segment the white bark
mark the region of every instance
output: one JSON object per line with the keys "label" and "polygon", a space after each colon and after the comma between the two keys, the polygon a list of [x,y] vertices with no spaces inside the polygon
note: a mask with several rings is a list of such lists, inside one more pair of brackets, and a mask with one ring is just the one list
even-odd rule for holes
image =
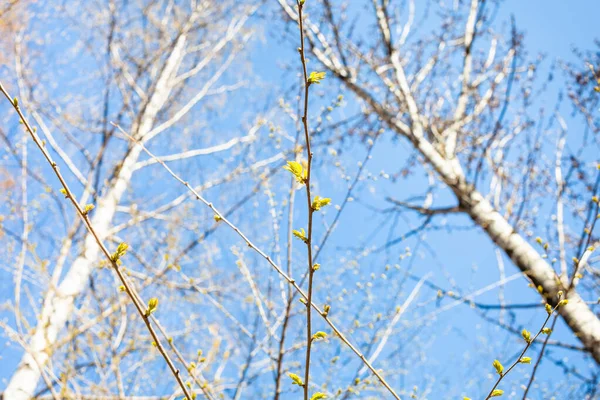
{"label": "white bark", "polygon": [[[87,234],[84,240],[83,254],[76,258],[65,277],[56,288],[50,288],[44,300],[42,311],[18,368],[12,376],[4,393],[4,398],[12,400],[28,400],[33,397],[41,372],[38,366],[44,367],[52,354],[52,348],[72,312],[75,299],[83,292],[98,261],[99,248],[93,235]],[[92,225],[101,240],[105,240],[109,233],[110,226],[122,196],[129,185],[136,164],[142,151],[141,146],[134,146],[124,159],[119,172],[105,196],[99,199],[92,218]],[[168,100],[172,88],[171,81],[180,65],[185,52],[186,35],[182,34],[177,40],[157,81],[152,96],[145,109],[138,127],[133,129],[137,138],[142,139],[153,127],[158,114]]]}
{"label": "white bark", "polygon": [[[491,239],[508,255],[522,272],[529,277],[536,287],[541,286],[543,290],[543,295],[550,304],[555,305],[558,291],[564,290],[560,280],[554,270],[536,250],[503,218],[479,192],[465,188],[461,189],[459,185],[454,191],[473,221],[483,228]],[[573,288],[568,294],[569,304],[559,308],[559,312],[569,327],[596,361],[600,365],[600,320]]]}
{"label": "white bark", "polygon": [[[557,293],[561,290],[566,291],[554,270],[531,244],[527,242],[491,204],[482,194],[466,181],[457,159],[449,160],[442,157],[426,139],[413,135],[408,137],[420,152],[436,170],[442,179],[456,195],[461,207],[471,218],[478,225],[483,228],[496,245],[504,251],[524,274],[529,277],[536,287],[541,286],[543,290],[543,295],[550,304],[556,305],[557,299]],[[582,343],[598,364],[600,364],[600,320],[573,288],[568,294],[569,304],[559,309],[561,315],[574,334]]]}
{"label": "white bark", "polygon": [[[51,350],[66,322],[71,314],[76,297],[84,291],[93,270],[97,263],[99,248],[92,234],[87,234],[84,243],[84,249],[83,254],[75,259],[65,277],[55,290],[49,290],[44,301],[42,311],[34,332],[28,343],[28,352],[24,353],[18,368],[12,376],[4,393],[5,399],[26,400],[32,398],[41,374],[37,365],[44,366],[47,362],[51,355]],[[137,161],[140,151],[136,148],[129,155],[124,163],[119,176],[114,185],[102,199],[96,208],[92,222],[100,238],[105,239],[120,199],[129,183],[133,164]]]}
{"label": "white bark", "polygon": [[[420,152],[436,170],[442,179],[456,195],[461,207],[478,226],[482,227],[495,244],[505,252],[522,272],[529,277],[536,287],[541,286],[543,290],[543,295],[550,304],[556,305],[557,299],[557,293],[561,290],[566,291],[554,270],[531,244],[527,242],[491,204],[482,194],[466,181],[457,159],[449,160],[442,157],[426,139],[413,135],[408,137]],[[569,304],[559,309],[560,314],[575,335],[594,358],[600,365],[600,320],[573,288],[568,294]]]}
{"label": "white bark", "polygon": [[[410,128],[392,115],[366,91],[355,83],[342,70],[337,70],[332,62],[322,54],[314,52],[318,59],[346,84],[348,88],[369,105],[375,113],[397,133],[407,138],[435,170],[443,181],[455,194],[462,208],[476,224],[482,227],[495,244],[507,254],[518,268],[537,286],[542,286],[545,299],[552,305],[556,305],[558,291],[565,290],[553,268],[546,261],[509,223],[476,188],[467,182],[458,158],[445,159],[424,136],[419,111],[409,90],[400,62],[392,55],[392,61],[396,69],[399,85],[407,101],[412,124]],[[599,365],[600,363],[600,320],[573,288],[568,294],[569,304],[559,309],[561,315],[574,334]]]}

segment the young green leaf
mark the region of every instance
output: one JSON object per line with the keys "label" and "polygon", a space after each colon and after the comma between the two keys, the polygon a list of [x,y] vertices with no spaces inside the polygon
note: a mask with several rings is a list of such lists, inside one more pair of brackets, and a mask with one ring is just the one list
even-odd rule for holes
{"label": "young green leaf", "polygon": [[312,339],[315,340],[325,339],[327,337],[327,333],[326,333],[322,331],[319,331],[314,334],[313,333]]}
{"label": "young green leaf", "polygon": [[499,397],[503,395],[504,391],[499,389],[495,389],[490,396],[491,397]]}
{"label": "young green leaf", "polygon": [[318,400],[325,399],[328,397],[323,393],[319,392],[315,392],[311,397],[311,400]]}
{"label": "young green leaf", "polygon": [[297,375],[293,373],[288,373],[288,376],[292,379],[292,383],[302,387],[304,386],[304,384],[301,378]]}
{"label": "young green leaf", "polygon": [[304,228],[299,229],[301,230],[293,230],[292,232],[295,237],[305,242],[308,240],[306,236],[306,234]]}
{"label": "young green leaf", "polygon": [[317,211],[331,203],[331,199],[329,198],[320,198],[319,196],[315,196],[315,197],[312,203],[312,210]]}
{"label": "young green leaf", "polygon": [[123,257],[126,253],[129,247],[127,243],[122,242],[118,245],[117,249],[111,256],[111,260],[118,263],[119,262],[121,257]]}
{"label": "young green leaf", "polygon": [[145,313],[146,317],[150,316],[152,313],[156,311],[158,304],[158,299],[156,298],[151,298],[148,303],[148,307]]}
{"label": "young green leaf", "polygon": [[92,210],[95,208],[93,204],[88,204],[84,206],[83,210],[83,214],[86,215]]}
{"label": "young green leaf", "polygon": [[518,361],[521,363],[526,364],[530,364],[531,362],[531,357],[523,357]]}
{"label": "young green leaf", "polygon": [[568,299],[563,299],[565,300],[561,300],[558,304],[559,308],[560,307],[564,306],[568,304]]}
{"label": "young green leaf", "polygon": [[502,364],[496,359],[495,361],[494,359],[493,365],[496,370],[497,374],[498,373],[501,377],[504,369],[504,368]]}
{"label": "young green leaf", "polygon": [[305,183],[307,171],[304,171],[304,170],[303,166],[299,163],[295,161],[287,161],[287,165],[286,165],[282,168],[292,173],[296,179],[299,183]]}
{"label": "young green leaf", "polygon": [[527,343],[531,343],[531,333],[525,329],[523,329],[521,333],[523,338]]}
{"label": "young green leaf", "polygon": [[325,78],[326,74],[326,72],[318,72],[315,71],[311,72],[308,78],[308,84],[320,84],[323,79]]}

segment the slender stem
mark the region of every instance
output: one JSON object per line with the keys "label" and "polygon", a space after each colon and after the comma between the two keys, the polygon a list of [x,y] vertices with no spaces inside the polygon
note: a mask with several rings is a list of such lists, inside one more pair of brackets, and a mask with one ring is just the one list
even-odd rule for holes
{"label": "slender stem", "polygon": [[303,4],[298,0],[300,40],[301,44],[299,50],[304,80],[304,109],[302,117],[306,144],[307,158],[307,173],[305,183],[307,198],[308,219],[307,236],[306,242],[307,248],[308,270],[307,308],[306,331],[307,339],[304,384],[304,400],[308,400],[309,396],[310,365],[312,341],[312,308],[311,308],[313,289],[313,282],[314,274],[312,252],[312,226],[314,210],[312,206],[311,187],[311,175],[312,155],[308,122],[309,87],[310,87],[306,62],[305,51],[303,17]]}
{"label": "slender stem", "polygon": [[[540,354],[537,359],[535,364],[529,381],[523,395],[523,400],[526,400],[526,397],[533,383],[538,368],[544,355],[545,351],[551,335],[549,334],[543,344],[541,349]],[[551,329],[553,333],[557,321],[559,316],[560,315],[556,314],[551,325]]]}
{"label": "slender stem", "polygon": [[102,252],[110,263],[117,274],[128,295],[142,318],[160,353],[165,360],[171,372],[176,379],[184,394],[188,400],[192,399],[187,388],[182,379],[180,372],[173,363],[152,326],[144,304],[133,286],[131,286],[125,277],[123,272],[96,232],[87,214],[82,208],[69,188],[56,163],[52,159],[49,153],[23,114],[19,105],[8,93],[0,81],[0,90],[11,104],[19,116],[25,127],[36,145],[40,150],[58,178],[65,191],[67,197],[71,202],[80,217],[84,223],[88,231],[94,238]]}
{"label": "slender stem", "polygon": [[[569,292],[575,287],[575,280],[581,266],[586,263],[591,254],[594,250],[594,248],[589,246],[592,244],[592,234],[599,218],[594,218],[591,227],[589,231],[588,238],[585,244],[586,249],[580,260],[578,260],[570,278],[568,287],[565,294],[565,298],[568,298]],[[525,390],[522,399],[526,400],[529,391],[534,381],[539,365],[540,365],[550,338],[549,334],[543,343],[542,348],[534,366],[532,373]],[[596,203],[595,212],[590,213],[590,217],[597,215],[600,207],[600,203]],[[553,333],[558,317],[558,313],[552,323],[551,329]],[[600,179],[600,174],[599,174],[597,179]]]}
{"label": "slender stem", "polygon": [[485,400],[487,400],[491,398],[494,391],[498,386],[505,376],[509,374],[512,369],[518,364],[519,364],[522,358],[527,351],[530,347],[536,340],[540,334],[541,334],[552,315],[555,313],[559,305],[556,305],[548,315],[545,320],[543,324],[537,333],[532,339],[528,341],[526,346],[511,366],[503,373],[499,377],[495,384],[490,391]]}
{"label": "slender stem", "polygon": [[246,244],[250,248],[258,254],[301,296],[325,321],[330,326],[336,337],[340,339],[368,368],[379,381],[396,400],[400,400],[399,396],[385,379],[380,371],[379,371],[370,363],[366,357],[346,336],[335,324],[329,316],[317,305],[313,302],[308,302],[308,296],[292,276],[291,272],[286,272],[268,255],[251,241],[235,224],[231,222],[223,212],[219,211],[212,202],[210,202],[191,186],[189,182],[184,180],[177,174],[163,161],[150,151],[138,140],[130,135],[117,125],[116,125],[120,132],[130,140],[140,146],[146,154],[147,154],[158,163],[176,180],[184,186],[191,192],[196,200],[200,201],[214,212],[219,219],[233,230]]}
{"label": "slender stem", "polygon": [[[291,315],[292,306],[296,292],[293,292],[291,285],[286,285],[287,293],[286,301],[287,300],[284,319],[282,325],[281,336],[278,349],[274,396],[274,400],[279,400],[281,388],[281,384],[283,361],[285,354],[285,341]],[[288,206],[288,218],[287,241],[287,271],[288,275],[292,276],[292,255],[293,247],[292,243],[293,239],[293,220],[294,212],[296,179],[292,177],[290,179],[290,186]],[[297,130],[295,145],[298,143],[299,129]]]}

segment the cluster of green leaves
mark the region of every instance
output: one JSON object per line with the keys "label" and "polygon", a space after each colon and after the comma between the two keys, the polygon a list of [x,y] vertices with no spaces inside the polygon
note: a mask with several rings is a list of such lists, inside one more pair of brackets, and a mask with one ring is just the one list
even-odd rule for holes
{"label": "cluster of green leaves", "polygon": [[292,232],[295,237],[301,240],[306,243],[308,239],[305,232],[304,228],[299,229],[301,230],[293,230],[293,232]]}
{"label": "cluster of green leaves", "polygon": [[[293,385],[297,385],[301,387],[304,387],[305,385],[302,379],[296,374],[292,373],[288,373],[288,375],[291,379]],[[319,400],[326,399],[327,395],[321,392],[316,392],[311,396],[310,400]]]}
{"label": "cluster of green leaves", "polygon": [[158,299],[154,297],[148,301],[148,305],[146,310],[145,312],[145,316],[148,317],[154,312],[155,312],[158,306]]}
{"label": "cluster of green leaves", "polygon": [[120,258],[124,256],[126,253],[129,247],[127,243],[121,242],[118,246],[116,250],[111,256],[111,260],[116,263],[119,264],[121,263]]}
{"label": "cluster of green leaves", "polygon": [[84,215],[86,215],[87,216],[89,212],[95,208],[93,204],[86,204],[83,208],[82,210]]}
{"label": "cluster of green leaves", "polygon": [[315,71],[311,72],[308,78],[308,83],[309,85],[314,84],[320,84],[323,79],[325,78],[326,74],[325,72],[318,72]]}
{"label": "cluster of green leaves", "polygon": [[314,211],[318,211],[323,207],[327,206],[331,203],[331,199],[329,198],[320,198],[319,196],[315,196],[315,197],[312,203],[312,208]]}
{"label": "cluster of green leaves", "polygon": [[[524,355],[534,341],[540,334],[549,335],[552,333],[552,329],[545,326],[550,318],[558,308],[568,304],[568,299],[563,298],[564,293],[560,290],[557,294],[558,298],[560,299],[555,307],[553,307],[547,303],[544,305],[548,315],[538,333],[533,338],[530,331],[524,328],[521,332],[521,336],[526,344],[524,349],[516,361],[505,371],[504,365],[497,359],[493,361],[492,365],[499,377],[491,391],[486,398],[486,400],[493,397],[502,397],[505,391],[496,388],[504,377],[518,364],[531,364],[532,358]],[[539,244],[543,243],[542,239],[536,240]],[[463,397],[463,400],[472,400],[468,397]]]}
{"label": "cluster of green leaves", "polygon": [[291,172],[298,182],[298,183],[305,184],[307,177],[307,175],[308,171],[299,163],[295,161],[287,161],[287,165],[282,168],[290,172]]}
{"label": "cluster of green leaves", "polygon": [[288,375],[291,379],[293,384],[297,385],[301,387],[304,387],[304,383],[302,379],[296,374],[292,373],[288,373]]}
{"label": "cluster of green leaves", "polygon": [[[301,45],[298,49],[303,66],[305,81],[305,105],[302,120],[304,125],[306,138],[306,147],[308,154],[308,161],[304,163],[293,160],[287,162],[283,169],[288,170],[299,184],[304,185],[307,193],[309,213],[308,224],[308,237],[304,228],[297,229],[292,231],[293,235],[307,245],[309,264],[308,300],[303,297],[299,299],[307,308],[307,330],[308,334],[307,351],[305,370],[306,383],[295,373],[288,373],[293,385],[297,385],[303,388],[304,400],[308,400],[309,393],[308,389],[311,345],[314,341],[324,340],[328,337],[324,331],[318,331],[311,335],[311,302],[313,274],[320,269],[320,264],[313,262],[311,253],[312,221],[313,213],[332,203],[330,198],[316,196],[311,199],[311,184],[310,180],[311,172],[311,162],[312,154],[310,146],[310,137],[307,118],[308,108],[308,88],[314,84],[320,84],[326,76],[325,72],[312,71],[307,77],[306,70],[306,61],[304,53],[304,38],[302,12],[305,0],[297,0],[301,41]],[[327,398],[326,394],[316,391],[309,400],[319,400]],[[327,311],[321,315],[326,316],[329,309],[327,306]]]}

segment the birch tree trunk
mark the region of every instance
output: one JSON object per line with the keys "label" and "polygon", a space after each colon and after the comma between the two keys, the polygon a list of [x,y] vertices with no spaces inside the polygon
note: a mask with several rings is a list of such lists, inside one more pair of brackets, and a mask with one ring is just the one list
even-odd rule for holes
{"label": "birch tree trunk", "polygon": [[[419,128],[407,135],[417,149],[434,168],[444,182],[454,193],[462,210],[469,215],[472,220],[485,231],[491,240],[509,256],[514,263],[532,282],[535,286],[543,288],[542,294],[546,301],[553,306],[557,305],[559,291],[567,291],[564,284],[554,270],[546,261],[509,223],[475,187],[467,181],[457,160],[444,158],[419,132]],[[559,312],[574,334],[581,342],[599,365],[600,363],[600,320],[574,289],[568,292],[569,304],[559,308]],[[382,118],[384,117],[399,134],[406,135],[401,126],[395,123],[381,107],[374,108]]]}
{"label": "birch tree trunk", "polygon": [[[99,248],[93,235],[87,234],[84,241],[83,254],[75,259],[64,278],[56,288],[50,288],[44,300],[42,310],[36,327],[18,367],[12,376],[4,393],[6,399],[25,400],[33,396],[41,375],[40,367],[43,368],[52,355],[52,348],[70,316],[76,299],[85,289],[98,260]],[[155,88],[144,110],[138,126],[131,129],[141,141],[152,130],[158,114],[168,100],[172,89],[171,82],[183,58],[187,35],[181,34],[176,41],[168,58],[156,82]],[[141,146],[134,146],[126,155],[110,188],[104,196],[99,199],[92,220],[92,224],[101,240],[105,240],[108,234],[119,203],[131,180],[135,165],[142,151]]]}
{"label": "birch tree trunk", "polygon": [[[399,134],[408,138],[424,158],[436,171],[442,180],[454,193],[459,203],[461,210],[468,214],[473,221],[485,231],[491,240],[509,256],[514,263],[532,282],[535,286],[543,288],[543,297],[553,306],[557,304],[557,293],[566,289],[555,271],[546,261],[509,223],[475,187],[467,181],[457,159],[444,158],[429,141],[424,138],[417,115],[414,119],[413,129],[407,132],[403,126],[398,124],[386,111],[364,92],[353,84],[347,85],[359,96],[368,102],[376,113],[384,120]],[[561,315],[574,334],[599,365],[600,363],[600,320],[574,289],[568,292],[569,304],[559,309]]]}
{"label": "birch tree trunk", "polygon": [[[19,365],[10,380],[4,394],[7,399],[25,400],[32,398],[41,376],[41,372],[38,366],[43,367],[51,357],[53,346],[71,314],[75,300],[85,289],[89,282],[89,278],[98,262],[99,248],[94,238],[90,233],[85,236],[83,254],[75,259],[64,278],[55,289],[50,288],[44,300],[42,310],[37,325]],[[92,221],[101,239],[105,239],[116,211],[117,206],[130,180],[132,167],[140,154],[139,150],[133,149],[125,161],[115,184],[100,201]]]}
{"label": "birch tree trunk", "polygon": [[581,342],[597,363],[600,364],[600,320],[575,290],[567,291],[568,283],[564,285],[553,269],[546,261],[492,206],[477,190],[470,189],[468,185],[464,184],[452,187],[462,206],[474,222],[482,228],[494,242],[499,247],[509,256],[517,267],[529,278],[535,286],[543,288],[543,296],[549,304],[556,306],[558,297],[557,293],[562,290],[568,293],[569,304],[559,307],[559,312],[573,333]]}
{"label": "birch tree trunk", "polygon": [[[405,71],[406,60],[400,59],[401,44],[394,42],[394,23],[389,17],[388,3],[373,2],[378,26],[381,35],[369,50],[382,53],[383,65],[379,66],[377,60],[363,54],[358,60],[373,60],[365,65],[358,63],[359,67],[349,65],[343,53],[347,43],[340,40],[335,34],[328,38],[323,28],[309,22],[310,32],[308,36],[314,56],[358,98],[362,101],[395,133],[407,139],[423,158],[423,162],[432,167],[444,183],[456,196],[461,211],[469,215],[473,222],[483,229],[491,240],[511,258],[514,263],[531,281],[536,287],[542,287],[542,295],[549,304],[556,305],[559,291],[567,292],[568,283],[562,281],[552,267],[514,228],[486,198],[465,176],[459,157],[455,155],[457,131],[476,118],[488,107],[496,85],[503,81],[511,72],[510,67],[516,51],[516,34],[513,28],[513,45],[495,74],[494,83],[481,98],[470,100],[477,104],[472,110],[467,110],[472,62],[471,48],[475,35],[476,16],[481,2],[472,0],[462,38],[464,65],[458,80],[462,86],[457,105],[449,120],[443,121],[446,127],[431,135],[432,128],[440,125],[439,117],[421,109],[421,94],[416,90],[439,60],[437,54],[432,57],[430,63],[410,79]],[[573,288],[568,292],[569,304],[560,308],[560,315],[595,360],[600,365],[600,320]],[[285,0],[279,0],[279,4],[295,24],[299,16]],[[365,73],[360,77],[355,74],[363,67],[372,69],[373,75],[381,80],[363,82]],[[389,91],[392,102],[381,100],[372,88],[382,85],[381,92]],[[360,54],[360,45],[356,45],[350,53]],[[335,33],[340,29],[331,22],[330,30]],[[485,157],[486,153],[476,156]],[[443,48],[443,42],[437,48]]]}

